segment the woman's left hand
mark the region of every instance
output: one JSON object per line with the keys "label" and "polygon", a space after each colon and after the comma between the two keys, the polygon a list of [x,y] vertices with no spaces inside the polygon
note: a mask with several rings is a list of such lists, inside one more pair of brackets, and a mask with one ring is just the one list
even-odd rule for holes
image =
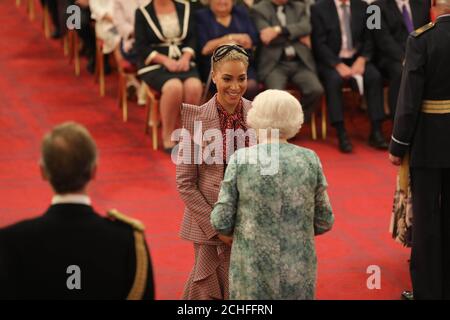
{"label": "woman's left hand", "polygon": [[182,72],[186,72],[189,71],[190,67],[190,57],[186,56],[188,55],[183,55],[183,57],[178,60],[178,71]]}

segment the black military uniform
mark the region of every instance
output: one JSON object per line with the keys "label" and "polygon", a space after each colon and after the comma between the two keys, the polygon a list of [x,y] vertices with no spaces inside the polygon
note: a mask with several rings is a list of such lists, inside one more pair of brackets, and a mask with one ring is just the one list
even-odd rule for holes
{"label": "black military uniform", "polygon": [[439,16],[436,22],[426,25],[410,35],[407,44],[406,58],[390,150],[391,155],[403,158],[409,150],[410,156],[410,171],[413,208],[413,222],[412,251],[410,269],[415,299],[450,299],[450,80],[450,15]]}
{"label": "black military uniform", "polygon": [[[56,204],[51,206],[43,216],[22,222],[0,230],[0,299],[146,299],[153,299],[154,293],[152,269],[147,248],[145,243],[142,224],[126,217],[115,211],[111,212],[108,218],[100,217],[90,206],[82,204]],[[69,278],[76,274],[69,266],[78,266],[80,289],[72,287],[74,282]]]}

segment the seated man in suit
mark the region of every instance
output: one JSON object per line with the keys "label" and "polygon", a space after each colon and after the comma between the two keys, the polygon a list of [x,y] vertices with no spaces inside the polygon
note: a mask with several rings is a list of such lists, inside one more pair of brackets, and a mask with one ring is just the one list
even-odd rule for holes
{"label": "seated man in suit", "polygon": [[380,149],[387,149],[388,145],[381,132],[381,124],[385,117],[384,110],[383,87],[383,81],[379,72],[371,62],[373,51],[373,41],[366,24],[366,14],[367,4],[360,0],[320,0],[312,7],[311,16],[313,28],[312,37],[313,47],[318,66],[319,74],[323,81],[325,89],[329,116],[331,124],[336,128],[339,141],[339,149],[345,153],[351,152],[353,147],[346,133],[344,124],[342,86],[347,81],[354,77],[363,79],[364,92],[367,100],[368,112],[372,127],[369,142],[371,146]]}
{"label": "seated man in suit", "polygon": [[0,299],[153,299],[154,294],[151,262],[145,241],[143,225],[137,221],[126,217],[115,211],[111,212],[108,218],[102,217],[93,210],[87,191],[87,184],[95,177],[97,152],[95,144],[87,130],[80,125],[73,123],[66,123],[56,127],[44,137],[42,144],[41,170],[43,178],[51,184],[55,194],[47,211],[40,217],[20,222],[14,225],[0,229]]}
{"label": "seated man in suit", "polygon": [[430,0],[377,0],[374,4],[380,7],[382,16],[380,29],[374,29],[373,31],[376,47],[375,54],[375,58],[377,65],[384,77],[389,80],[389,106],[392,119],[394,118],[398,95],[400,86],[402,71],[402,65],[405,57],[406,41],[410,33],[415,30],[426,24],[430,21]]}
{"label": "seated man in suit", "polygon": [[292,82],[301,92],[301,102],[304,108],[305,116],[307,120],[318,104],[323,94],[323,89],[316,72],[316,68],[311,49],[310,35],[311,31],[311,26],[307,12],[307,7],[303,2],[288,0],[260,1],[251,7],[251,15],[256,26],[260,33],[260,39],[263,44],[258,54],[258,78],[264,82],[266,89],[285,89],[288,82]]}

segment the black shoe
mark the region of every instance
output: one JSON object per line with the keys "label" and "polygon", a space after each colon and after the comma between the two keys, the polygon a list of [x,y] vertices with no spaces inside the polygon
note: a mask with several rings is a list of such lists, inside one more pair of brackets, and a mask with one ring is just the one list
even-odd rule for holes
{"label": "black shoe", "polygon": [[51,35],[51,38],[54,39],[60,39],[62,36],[61,32],[59,30],[55,30]]}
{"label": "black shoe", "polygon": [[353,147],[346,133],[344,133],[338,136],[339,144],[339,150],[343,153],[351,153],[353,149]]}
{"label": "black shoe", "polygon": [[378,131],[373,131],[370,135],[369,141],[369,145],[377,149],[384,150],[388,149],[388,144],[384,138],[381,132],[381,131],[376,130]]}
{"label": "black shoe", "polygon": [[401,297],[402,300],[414,300],[413,292],[412,291],[408,291],[406,290],[402,292]]}

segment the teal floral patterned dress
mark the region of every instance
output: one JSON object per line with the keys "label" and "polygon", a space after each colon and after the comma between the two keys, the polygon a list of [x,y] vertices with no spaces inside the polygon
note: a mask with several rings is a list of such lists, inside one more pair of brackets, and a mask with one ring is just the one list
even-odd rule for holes
{"label": "teal floral patterned dress", "polygon": [[221,188],[218,201],[215,205],[211,217],[211,223],[218,232],[225,235],[234,235],[230,266],[230,299],[314,299],[315,295],[317,264],[314,236],[330,230],[334,222],[334,218],[326,190],[327,183],[322,171],[320,160],[313,151],[287,143],[278,144],[261,144],[236,151],[230,159]]}

